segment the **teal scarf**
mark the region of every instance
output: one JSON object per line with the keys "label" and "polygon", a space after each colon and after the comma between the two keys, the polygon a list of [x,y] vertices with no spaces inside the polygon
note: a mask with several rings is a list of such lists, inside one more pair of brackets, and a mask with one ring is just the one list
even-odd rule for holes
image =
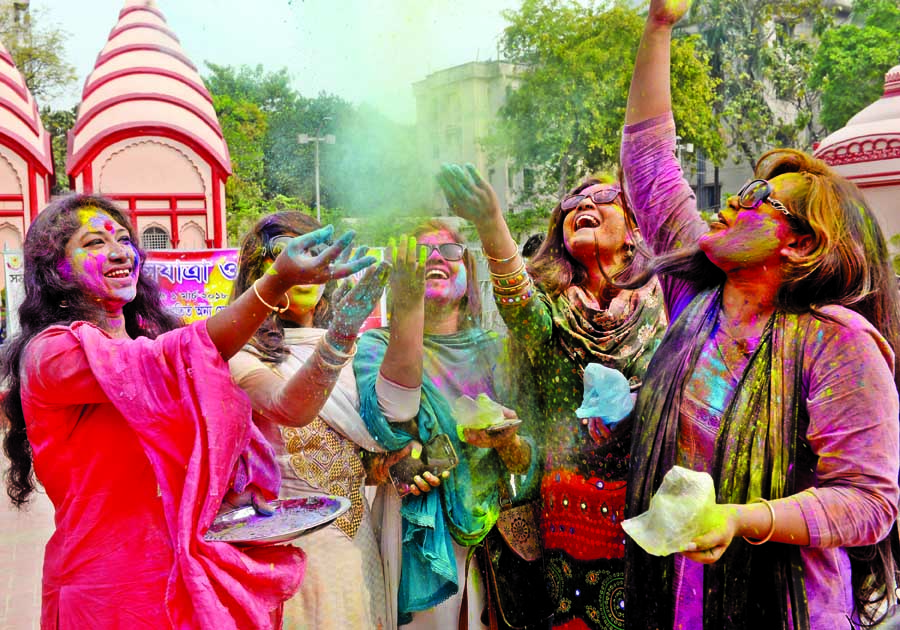
{"label": "teal scarf", "polygon": [[[479,543],[494,525],[499,515],[498,482],[505,473],[505,468],[494,450],[474,447],[459,441],[451,408],[452,400],[464,393],[474,397],[482,391],[494,400],[504,401],[502,345],[496,334],[477,329],[468,329],[452,335],[426,335],[424,341],[425,353],[421,403],[417,418],[420,442],[424,443],[438,433],[445,433],[452,442],[461,462],[437,490],[419,496],[409,495],[404,498],[401,513],[403,518],[402,563],[398,609],[402,620],[409,619],[409,613],[432,608],[457,592],[459,586],[452,541],[467,547]],[[410,440],[409,435],[394,428],[380,411],[375,390],[375,382],[388,342],[388,329],[369,330],[360,338],[354,366],[360,397],[360,412],[372,436],[388,451],[403,448]]]}

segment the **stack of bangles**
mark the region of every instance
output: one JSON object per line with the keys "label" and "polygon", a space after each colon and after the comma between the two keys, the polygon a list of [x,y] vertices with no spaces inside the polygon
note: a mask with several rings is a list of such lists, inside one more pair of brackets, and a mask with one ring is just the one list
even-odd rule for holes
{"label": "stack of bangles", "polygon": [[490,272],[493,287],[493,291],[500,304],[507,305],[518,304],[526,302],[534,295],[534,285],[530,275],[526,272],[524,261],[514,272],[501,274]]}
{"label": "stack of bangles", "polygon": [[352,344],[349,352],[344,352],[336,348],[328,339],[328,334],[321,337],[318,343],[314,354],[317,365],[321,372],[332,377],[336,377],[344,367],[348,365],[356,354],[357,348],[355,341]]}

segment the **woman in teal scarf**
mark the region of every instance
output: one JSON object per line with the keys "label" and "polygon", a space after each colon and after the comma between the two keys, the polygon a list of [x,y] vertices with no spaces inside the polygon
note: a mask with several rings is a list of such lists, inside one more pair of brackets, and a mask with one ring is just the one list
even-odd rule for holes
{"label": "woman in teal scarf", "polygon": [[467,550],[481,541],[493,527],[499,515],[499,481],[510,473],[528,473],[531,462],[531,447],[513,427],[494,433],[467,429],[461,442],[451,405],[462,394],[475,398],[481,393],[496,401],[508,401],[511,387],[504,376],[503,345],[497,334],[479,328],[480,305],[473,261],[459,234],[441,222],[430,222],[417,231],[418,242],[402,243],[393,257],[395,268],[391,281],[391,328],[369,331],[361,337],[355,365],[362,414],[372,435],[387,449],[398,450],[413,440],[422,444],[439,434],[448,435],[459,457],[459,465],[442,480],[428,473],[416,481],[420,490],[439,485],[438,491],[418,492],[404,498],[400,510],[402,517],[402,558],[398,599],[400,624],[411,623],[410,628],[456,628],[459,614],[465,615],[469,627],[480,627],[483,589],[476,570],[467,564]]}

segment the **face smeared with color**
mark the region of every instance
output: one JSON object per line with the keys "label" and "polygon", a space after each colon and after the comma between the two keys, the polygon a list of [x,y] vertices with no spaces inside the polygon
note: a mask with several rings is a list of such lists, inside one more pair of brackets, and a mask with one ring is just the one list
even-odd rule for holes
{"label": "face smeared with color", "polygon": [[[437,249],[432,249],[427,256],[425,274],[425,301],[432,301],[448,304],[457,303],[466,296],[468,280],[464,260],[452,261],[445,260]],[[445,230],[424,233],[418,239],[419,244],[431,246],[457,242],[451,234]]]}
{"label": "face smeared with color", "polygon": [[[587,195],[577,207],[566,214],[563,220],[563,234],[565,247],[574,258],[589,266],[596,263],[598,259],[607,260],[622,249],[625,243],[627,232],[624,211],[618,198],[607,204],[595,204],[591,198]],[[597,184],[582,190],[579,194],[590,195],[596,192],[614,187],[607,184]]]}
{"label": "face smeared with color", "polygon": [[77,211],[80,226],[66,244],[66,256],[60,267],[60,272],[65,278],[75,280],[88,295],[93,297],[109,308],[120,308],[135,298],[139,271],[137,253],[127,229],[118,223],[108,214],[96,208],[88,207]]}
{"label": "face smeared with color", "polygon": [[[727,273],[743,269],[781,264],[781,250],[796,238],[786,216],[768,203],[764,203],[755,210],[740,208],[737,197],[732,196],[719,214],[718,220],[712,223],[710,231],[700,238],[699,247],[715,265]],[[772,197],[784,203],[798,185],[806,185],[801,175],[790,173],[773,178],[770,182],[773,188]]]}

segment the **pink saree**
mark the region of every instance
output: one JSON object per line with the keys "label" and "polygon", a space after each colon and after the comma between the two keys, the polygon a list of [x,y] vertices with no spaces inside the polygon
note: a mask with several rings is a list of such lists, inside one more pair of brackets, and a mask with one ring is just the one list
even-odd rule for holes
{"label": "pink saree", "polygon": [[213,628],[217,630],[272,627],[282,605],[299,587],[305,563],[301,550],[287,546],[247,549],[202,540],[230,486],[239,492],[252,483],[274,498],[281,480],[272,451],[251,421],[249,400],[231,381],[227,365],[212,345],[202,321],[154,339],[113,339],[91,324],[79,323],[48,328],[29,343],[23,361],[22,401],[37,475],[54,505],[56,529],[46,548],[43,585],[42,628]]}

